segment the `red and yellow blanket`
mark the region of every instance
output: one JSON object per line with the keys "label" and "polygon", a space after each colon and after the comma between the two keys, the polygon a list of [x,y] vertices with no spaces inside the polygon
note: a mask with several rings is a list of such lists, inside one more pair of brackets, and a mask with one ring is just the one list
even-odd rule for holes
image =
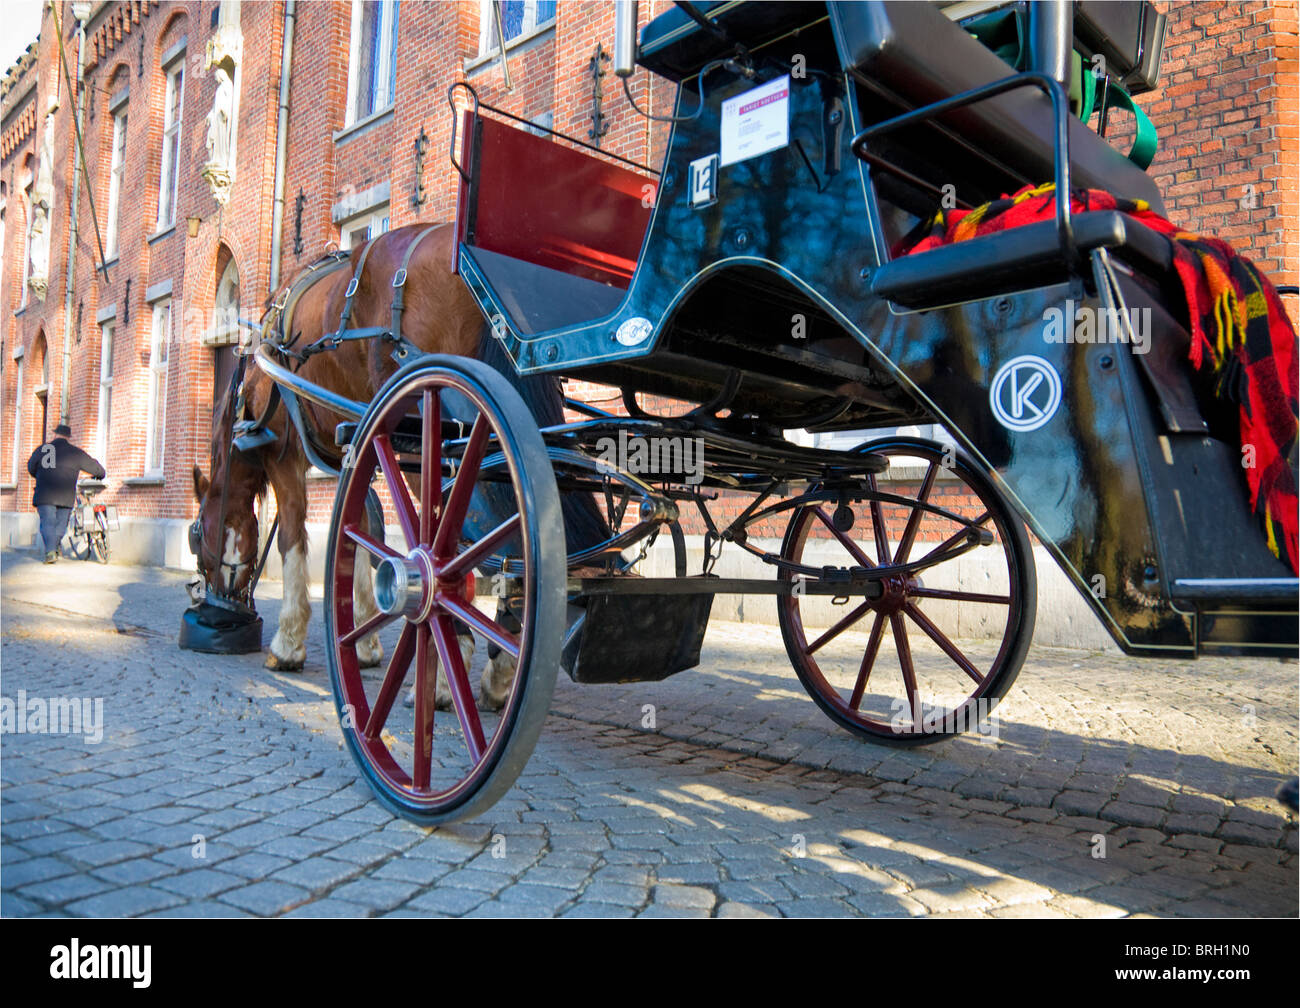
{"label": "red and yellow blanket", "polygon": [[[1273,285],[1251,262],[1222,240],[1181,231],[1142,201],[1123,200],[1100,190],[1082,190],[1071,193],[1072,212],[1116,210],[1130,215],[1172,242],[1173,259],[1186,299],[1192,337],[1189,358],[1194,368],[1212,375],[1215,397],[1233,403],[1239,410],[1241,443],[1251,506],[1261,522],[1270,550],[1296,570],[1300,569],[1297,544],[1300,506],[1297,495],[1298,361],[1296,332]],[[928,233],[906,251],[907,255],[1055,217],[1055,186],[1048,184],[1025,189],[971,210],[941,210],[930,224]]]}

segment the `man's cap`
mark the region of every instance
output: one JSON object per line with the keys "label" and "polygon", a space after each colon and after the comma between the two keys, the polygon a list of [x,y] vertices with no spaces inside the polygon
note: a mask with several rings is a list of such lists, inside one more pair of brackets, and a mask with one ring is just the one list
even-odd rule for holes
{"label": "man's cap", "polygon": [[70,437],[72,432],[69,426],[65,424],[59,424],[54,429],[54,434],[59,436]]}

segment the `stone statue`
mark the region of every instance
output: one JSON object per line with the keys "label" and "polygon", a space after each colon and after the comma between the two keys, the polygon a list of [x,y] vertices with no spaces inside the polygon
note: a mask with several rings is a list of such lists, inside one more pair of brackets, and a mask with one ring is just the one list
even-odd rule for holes
{"label": "stone statue", "polygon": [[214,72],[217,83],[216,93],[213,106],[207,117],[208,126],[206,143],[209,154],[208,164],[229,168],[230,142],[230,134],[234,108],[234,89],[230,74],[224,66],[218,66]]}
{"label": "stone statue", "polygon": [[37,176],[32,192],[32,231],[30,245],[31,272],[28,283],[39,299],[44,299],[48,286],[50,246],[50,214],[54,196],[53,174],[55,117],[52,110],[45,119]]}

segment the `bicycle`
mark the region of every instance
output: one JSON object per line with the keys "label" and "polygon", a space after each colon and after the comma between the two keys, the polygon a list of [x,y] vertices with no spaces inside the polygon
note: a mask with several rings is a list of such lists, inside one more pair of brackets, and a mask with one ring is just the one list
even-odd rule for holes
{"label": "bicycle", "polygon": [[93,559],[102,564],[108,564],[110,556],[109,531],[118,529],[115,506],[94,503],[93,498],[103,487],[77,484],[77,502],[71,511],[67,536],[72,555],[78,559],[86,560]]}

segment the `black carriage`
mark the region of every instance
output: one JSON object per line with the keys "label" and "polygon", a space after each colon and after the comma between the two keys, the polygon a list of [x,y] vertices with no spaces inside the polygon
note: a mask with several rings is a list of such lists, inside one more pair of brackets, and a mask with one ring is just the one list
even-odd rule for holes
{"label": "black carriage", "polygon": [[[901,241],[949,195],[972,207],[1031,183],[1099,189],[1162,208],[1151,178],[1070,113],[1064,69],[1074,48],[1070,4],[1029,5],[1029,69],[1018,74],[931,3],[681,3],[640,34],[639,64],[678,86],[666,157],[656,170],[630,164],[482,105],[467,85],[453,87],[453,161],[460,180],[457,270],[481,306],[499,363],[426,355],[403,366],[370,404],[351,403],[304,384],[263,350],[256,359],[284,388],[344,414],[338,440],[348,448],[331,525],[326,585],[329,664],[347,745],[382,802],[428,825],[482,812],[511,786],[536,742],[560,666],[579,682],[655,680],[695,666],[715,594],[774,595],[790,661],[813,699],[836,723],[872,741],[908,745],[946,738],[981,717],[1011,686],[1033,637],[1037,584],[1027,524],[1125,652],[1134,656],[1294,655],[1298,581],[1267,547],[1246,501],[1235,434],[1201,409],[1189,370],[1167,243],[1119,211],[1075,213],[1060,199],[1054,220],[901,257]],[[1128,37],[1082,23],[1079,44],[1106,53],[1114,74],[1139,87],[1157,75],[1163,23],[1150,4],[1120,4]],[[1044,340],[1046,313],[1078,307],[1104,313],[1150,312],[1149,353],[1125,341],[1088,344]],[[455,633],[466,626],[516,660],[516,679],[499,714],[478,712]],[[575,374],[621,390],[626,416],[569,402],[576,420],[530,412],[529,384]],[[797,445],[786,432],[858,431],[938,423],[950,444],[889,434],[841,451]],[[405,620],[388,671],[371,677],[359,667],[355,643],[382,621]],[[639,577],[631,567],[658,534],[673,542],[674,577]],[[719,576],[712,567],[722,546],[750,554],[771,570],[766,579]],[[362,565],[375,567],[380,617],[355,619],[351,585]],[[680,524],[687,512],[704,524],[704,563],[688,565]],[[951,627],[957,605],[991,643],[976,658]],[[385,543],[372,507],[382,487],[406,544]],[[455,715],[434,717],[434,660],[447,670]],[[399,725],[392,713],[414,668],[414,712]],[[724,520],[710,506],[741,497],[745,504]],[[912,652],[920,642],[938,657],[922,671]],[[781,529],[779,551],[764,547],[759,530]],[[665,417],[662,396],[691,404]],[[890,467],[911,482],[880,481]],[[630,460],[639,445],[656,463]],[[405,474],[418,474],[418,506]]]}

